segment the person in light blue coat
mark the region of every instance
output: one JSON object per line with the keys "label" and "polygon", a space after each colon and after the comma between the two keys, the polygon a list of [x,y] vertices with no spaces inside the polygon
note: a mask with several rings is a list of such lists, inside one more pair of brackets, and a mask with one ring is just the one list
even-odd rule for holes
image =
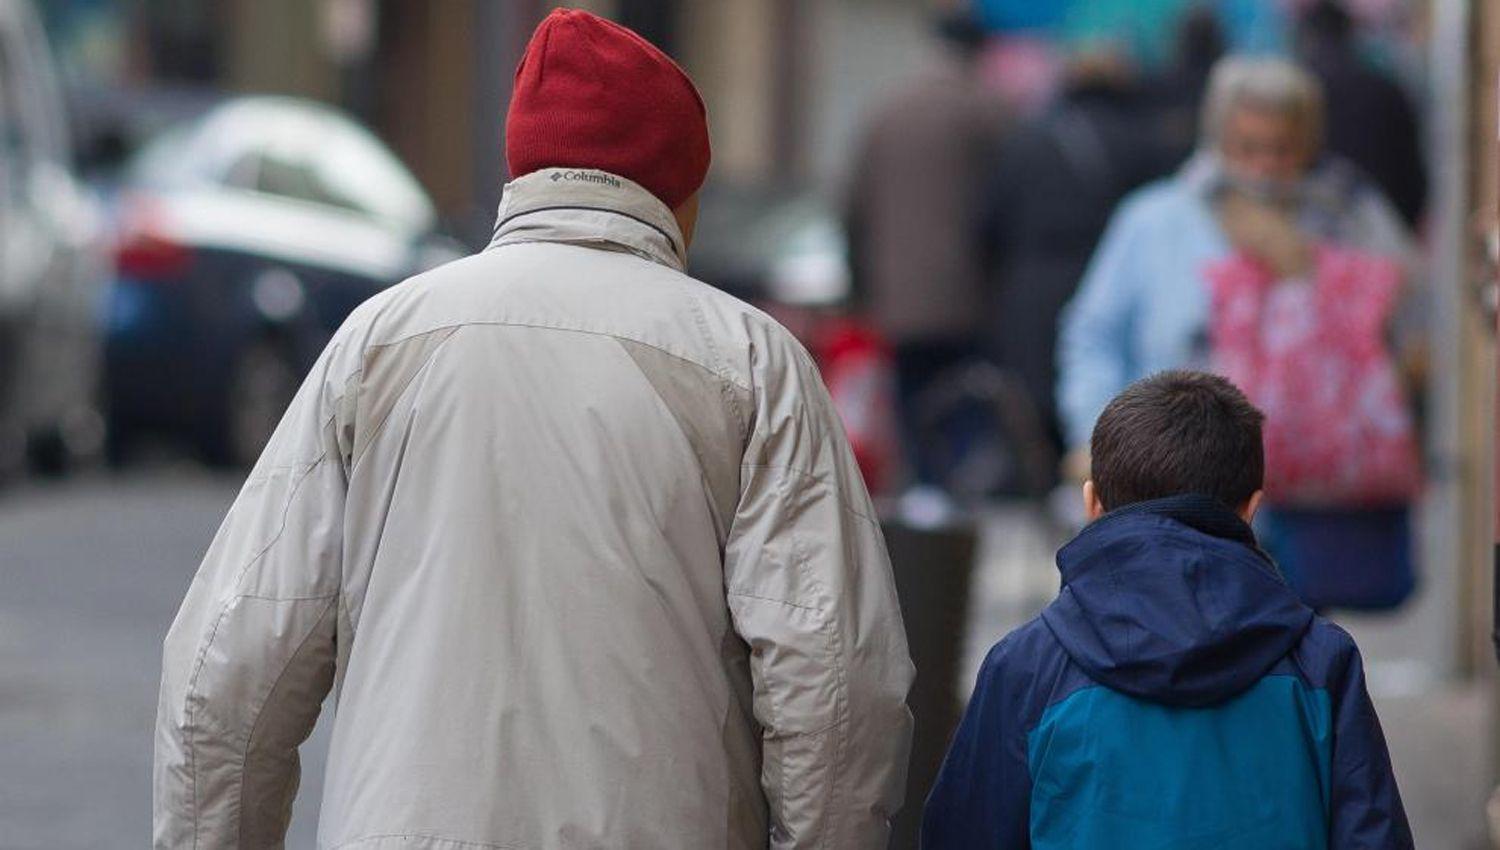
{"label": "person in light blue coat", "polygon": [[[1104,404],[1132,381],[1169,368],[1211,368],[1210,291],[1204,268],[1239,251],[1266,261],[1284,279],[1307,274],[1315,241],[1325,241],[1397,257],[1409,268],[1407,292],[1391,331],[1393,354],[1404,365],[1420,363],[1422,310],[1410,239],[1396,211],[1369,179],[1345,161],[1320,155],[1323,117],[1322,95],[1315,78],[1283,59],[1230,57],[1215,66],[1205,103],[1201,149],[1173,176],[1135,191],[1116,210],[1075,296],[1062,313],[1058,341],[1058,411],[1070,449],[1067,471],[1075,478],[1087,467],[1087,439]],[[1351,602],[1377,608],[1401,601],[1412,589],[1408,505],[1390,505],[1377,510],[1268,511],[1262,523],[1270,547],[1295,587],[1314,607]],[[1318,562],[1323,576],[1344,574],[1343,561],[1362,561],[1384,551],[1388,569],[1362,572],[1360,577],[1379,579],[1346,599],[1337,587],[1325,592],[1302,564]],[[1345,557],[1329,559],[1329,548],[1345,550]]]}
{"label": "person in light blue coat", "polygon": [[1060,325],[1058,399],[1067,439],[1073,448],[1083,447],[1103,405],[1133,380],[1164,369],[1208,366],[1209,291],[1202,270],[1211,262],[1225,258],[1237,247],[1228,234],[1219,201],[1236,190],[1250,196],[1285,198],[1295,207],[1296,224],[1309,236],[1409,258],[1413,249],[1398,214],[1370,180],[1343,160],[1319,156],[1322,120],[1321,95],[1312,77],[1283,60],[1230,57],[1215,68],[1205,109],[1204,138],[1199,151],[1173,176],[1136,190],[1120,204]]}

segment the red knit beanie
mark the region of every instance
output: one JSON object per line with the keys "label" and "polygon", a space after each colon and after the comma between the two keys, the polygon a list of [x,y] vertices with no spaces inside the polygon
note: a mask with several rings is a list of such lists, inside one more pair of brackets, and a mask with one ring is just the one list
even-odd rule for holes
{"label": "red knit beanie", "polygon": [[506,156],[513,178],[547,167],[595,168],[634,180],[675,210],[704,183],[711,158],[705,107],[691,80],[670,58],[631,30],[581,10],[557,9],[538,26],[517,69],[506,127]]}

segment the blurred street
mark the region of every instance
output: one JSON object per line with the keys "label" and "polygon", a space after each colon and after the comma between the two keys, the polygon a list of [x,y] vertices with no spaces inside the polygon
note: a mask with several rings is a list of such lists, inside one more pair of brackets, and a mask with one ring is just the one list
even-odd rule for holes
{"label": "blurred street", "polygon": [[[214,477],[188,469],[145,472],[123,478],[98,478],[12,490],[0,495],[0,550],[6,553],[0,576],[0,740],[0,846],[9,850],[143,847],[149,845],[152,737],[162,640],[202,554],[234,496],[237,481],[231,477]],[[319,729],[307,757],[303,793],[306,799],[318,799],[325,738]],[[316,819],[301,805],[287,842],[289,847],[313,847]]]}
{"label": "blurred street", "polygon": [[[204,549],[235,494],[237,478],[169,466],[57,483],[31,484],[0,494],[0,551],[7,553],[0,577],[0,753],[0,849],[9,850],[72,850],[145,846],[149,837],[151,738],[159,676],[160,643]],[[1364,619],[1350,625],[1366,656],[1399,778],[1420,847],[1450,850],[1480,848],[1490,734],[1484,686],[1432,683],[1402,692],[1399,663],[1431,615],[1419,602],[1396,620]],[[1031,509],[991,513],[974,592],[965,687],[989,644],[1056,593],[1049,538]],[[327,725],[325,721],[303,748],[303,782],[287,847],[314,847]]]}
{"label": "blurred street", "polygon": [[[1050,619],[1059,665],[1141,700],[1135,708],[1208,704],[1217,724],[1238,693],[1187,695],[1180,666],[1148,688],[1140,671],[1185,660],[1247,683],[1286,668],[1239,661],[1221,642],[1285,634],[1304,687],[1327,694],[1347,680],[1292,652],[1328,636],[1304,630],[1307,609],[1323,612],[1355,637],[1418,849],[1500,850],[1500,647],[1496,331],[1500,327],[1500,0],[0,0],[0,850],[106,850],[153,845],[153,742],[164,639],[196,571],[251,466],[304,471],[284,498],[271,481],[238,512],[169,649],[160,847],[275,843],[288,745],[335,674],[345,692],[337,758],[329,762],[333,696],[301,752],[301,778],[285,847],[312,848],[328,766],[330,844],[538,845],[599,819],[609,830],[577,844],[708,844],[680,837],[720,792],[680,780],[687,742],[776,795],[838,799],[776,765],[796,760],[754,740],[858,728],[858,699],[824,700],[879,654],[842,639],[829,663],[803,645],[846,623],[895,631],[899,602],[917,679],[907,700],[918,726],[889,850],[916,848],[926,792],[940,829],[998,815],[1036,830],[1046,773],[1025,753],[1029,781],[972,797],[971,818],[945,805],[943,788],[985,787],[976,775],[934,783],[964,708],[1006,705],[1003,734],[971,737],[1012,756],[1074,690],[1035,686],[1047,700],[969,699],[987,651],[1059,594],[1058,548],[1098,513],[1165,496],[1213,499],[1253,522],[1255,549],[1281,565],[1285,589],[1255,570],[1236,626],[1229,594],[1205,588],[1239,574],[1161,570],[1157,549],[1107,550],[1109,560],[1140,563],[1139,582],[1109,572],[1078,633],[1110,637],[1127,683],[1089,669]],[[637,298],[648,333],[535,318],[551,288],[680,271],[785,325],[813,362],[875,508],[861,545],[810,547],[836,530],[816,511],[759,509],[746,469],[842,489],[857,476],[775,455],[775,357],[696,301],[683,352],[666,334],[680,309]],[[1208,785],[1251,802],[1255,835],[1272,834],[1265,815],[1283,790],[1305,811],[1356,800],[1324,814],[1332,845],[1360,812],[1401,832],[1384,760],[1329,700],[1327,725],[1304,709],[1291,750],[1306,780],[1247,780],[1246,759],[1199,771],[1167,790],[1120,780],[1173,829],[1204,816]],[[755,670],[755,718],[677,720],[593,760],[601,719],[730,706],[738,695],[665,687],[674,646]],[[1174,415],[1109,440],[1100,412],[1134,381],[1178,369],[1216,373],[1239,411]],[[579,458],[631,459],[632,493],[673,494],[700,475],[716,511],[710,523],[644,523]],[[878,525],[895,568],[883,613],[782,628],[828,607],[860,608]],[[600,582],[599,562],[685,565],[692,592]],[[474,583],[531,576],[498,552],[511,521],[552,545],[535,552],[543,579],[482,594]],[[1182,846],[1130,821],[1078,838],[1091,811],[1051,819],[1070,830],[1061,844]],[[565,244],[589,273],[484,263],[519,242]],[[597,56],[592,39],[556,37],[560,19],[645,51],[645,69],[548,58]],[[1121,721],[1122,753],[1171,756],[1193,719],[1175,715],[1155,745]],[[658,396],[594,393],[626,352]],[[697,464],[677,477],[636,435],[678,434]],[[618,337],[606,355],[523,341],[546,330]],[[1251,756],[1272,752],[1257,721],[1185,748],[1197,755],[1253,740]],[[617,794],[609,819],[526,798]],[[774,525],[752,556],[736,555],[740,510]],[[1245,526],[1231,516],[1191,547],[1250,546]],[[458,328],[482,323],[516,348],[445,345]],[[568,722],[491,740],[498,714]],[[781,668],[810,705],[801,727],[776,696]],[[1312,773],[1317,729],[1336,728],[1334,770]],[[1184,438],[1174,428],[1224,418],[1235,438]],[[535,488],[565,455],[579,475],[539,499]],[[902,772],[873,763],[850,787],[894,786]],[[534,432],[557,440],[540,452],[491,436]],[[517,673],[516,687],[454,696],[493,675]],[[1099,754],[1079,756],[1091,783],[1115,776]],[[649,672],[619,686],[599,674],[647,661]],[[735,606],[769,604],[767,638]],[[826,548],[830,582],[802,578]],[[677,824],[651,807],[679,791]],[[739,685],[739,667],[691,682]],[[577,91],[604,91],[619,103],[571,102]],[[1191,650],[1152,650],[1138,628]],[[650,631],[663,623],[711,624],[689,634]],[[1278,595],[1298,618],[1272,629]],[[833,458],[821,439],[780,440]],[[616,651],[598,667],[580,665],[600,645]]]}

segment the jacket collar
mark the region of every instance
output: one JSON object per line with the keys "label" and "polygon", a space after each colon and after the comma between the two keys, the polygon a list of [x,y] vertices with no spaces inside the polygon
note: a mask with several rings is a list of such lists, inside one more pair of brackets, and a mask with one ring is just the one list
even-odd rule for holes
{"label": "jacket collar", "polygon": [[1183,494],[1141,502],[1131,503],[1108,513],[1099,520],[1102,525],[1129,521],[1122,518],[1140,515],[1154,515],[1173,520],[1210,536],[1238,543],[1259,551],[1257,541],[1250,525],[1216,498],[1200,494]]}
{"label": "jacket collar", "polygon": [[553,242],[592,245],[626,251],[681,271],[686,268],[683,240],[676,220],[666,205],[640,185],[617,175],[591,169],[549,168],[520,177],[505,186],[490,247],[523,242]]}
{"label": "jacket collar", "polygon": [[1085,552],[1091,553],[1101,542],[1129,532],[1130,527],[1139,523],[1140,517],[1156,517],[1167,520],[1219,540],[1238,545],[1253,556],[1254,561],[1284,583],[1280,568],[1266,551],[1261,547],[1252,527],[1218,499],[1203,494],[1189,493],[1129,504],[1108,512],[1086,526],[1064,549],[1074,551],[1065,559],[1063,550],[1059,552],[1059,564],[1080,560]]}

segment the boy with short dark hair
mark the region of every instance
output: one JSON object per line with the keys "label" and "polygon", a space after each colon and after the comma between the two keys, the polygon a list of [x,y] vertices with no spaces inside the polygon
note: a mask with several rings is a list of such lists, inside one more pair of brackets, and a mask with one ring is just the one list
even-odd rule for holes
{"label": "boy with short dark hair", "polygon": [[1083,486],[1091,523],[1058,553],[1062,591],[1040,616],[1008,635],[991,650],[926,808],[922,843],[925,848],[1017,848],[1281,850],[1413,847],[1413,842],[1355,644],[1345,632],[1302,605],[1255,542],[1249,523],[1260,502],[1262,477],[1261,414],[1231,383],[1204,373],[1173,370],[1132,384],[1106,407],[1092,434],[1091,480]]}

